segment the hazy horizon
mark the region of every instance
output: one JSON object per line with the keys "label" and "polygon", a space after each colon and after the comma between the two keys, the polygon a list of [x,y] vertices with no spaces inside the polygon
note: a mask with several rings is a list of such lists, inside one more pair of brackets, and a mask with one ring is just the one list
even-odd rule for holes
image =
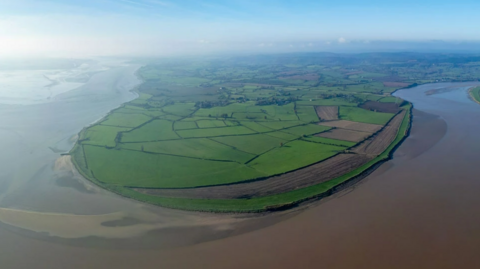
{"label": "hazy horizon", "polygon": [[446,1],[414,1],[410,0],[394,3],[374,0],[366,1],[345,0],[333,2],[323,1],[261,1],[204,1],[112,0],[92,1],[28,0],[4,1],[0,2],[0,57],[30,57],[35,56],[64,57],[119,56],[167,56],[227,53],[342,52],[374,52],[416,51],[449,52],[479,52],[480,30],[477,26],[480,19],[475,13],[480,3],[468,0],[456,1],[454,5]]}

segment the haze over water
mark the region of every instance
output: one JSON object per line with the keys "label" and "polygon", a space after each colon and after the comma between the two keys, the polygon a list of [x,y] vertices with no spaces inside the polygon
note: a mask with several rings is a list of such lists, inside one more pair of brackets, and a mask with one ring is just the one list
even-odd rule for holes
{"label": "haze over water", "polygon": [[[2,104],[0,112],[0,172],[0,239],[2,265],[8,268],[103,268],[107,267],[130,268],[142,264],[142,268],[190,268],[200,266],[211,268],[296,268],[321,264],[327,268],[443,268],[479,266],[480,237],[477,229],[480,218],[477,213],[480,185],[476,175],[480,149],[478,142],[480,106],[469,99],[466,84],[434,84],[398,91],[396,95],[414,103],[415,109],[412,133],[395,153],[393,160],[387,162],[355,187],[297,212],[277,214],[252,219],[241,216],[225,216],[168,210],[131,201],[97,188],[76,174],[61,153],[69,150],[74,142],[74,135],[85,126],[99,119],[110,110],[135,97],[130,90],[140,82],[133,74],[139,66],[129,65],[116,67],[94,74],[88,82],[79,88],[59,94],[45,102],[29,102],[22,105]],[[446,88],[427,96],[424,91]]]}

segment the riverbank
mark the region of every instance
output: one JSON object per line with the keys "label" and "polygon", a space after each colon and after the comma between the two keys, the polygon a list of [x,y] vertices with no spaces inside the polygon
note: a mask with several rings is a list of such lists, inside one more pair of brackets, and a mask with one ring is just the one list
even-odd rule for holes
{"label": "riverbank", "polygon": [[480,104],[480,87],[471,87],[469,90],[469,94],[473,101],[474,101],[479,104]]}

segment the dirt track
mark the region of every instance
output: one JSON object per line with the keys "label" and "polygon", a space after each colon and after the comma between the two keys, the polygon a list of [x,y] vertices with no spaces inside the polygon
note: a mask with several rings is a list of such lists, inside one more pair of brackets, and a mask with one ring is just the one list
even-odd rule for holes
{"label": "dirt track", "polygon": [[338,110],[339,112],[338,106],[316,106],[315,109],[318,116],[321,120],[325,120],[327,121],[334,120],[338,120]]}
{"label": "dirt track", "polygon": [[254,182],[220,186],[189,189],[144,189],[136,188],[135,190],[142,193],[167,197],[199,198],[206,199],[229,199],[258,197],[291,191],[299,188],[303,188],[321,183],[338,177],[349,172],[373,159],[372,157],[356,154],[344,154],[342,153],[324,161],[306,168],[281,175]]}
{"label": "dirt track", "polygon": [[385,126],[383,130],[378,133],[374,136],[370,138],[358,145],[353,148],[352,147],[352,151],[358,153],[358,154],[377,155],[381,154],[394,140],[402,122],[406,112],[402,110],[402,112],[398,114]]}

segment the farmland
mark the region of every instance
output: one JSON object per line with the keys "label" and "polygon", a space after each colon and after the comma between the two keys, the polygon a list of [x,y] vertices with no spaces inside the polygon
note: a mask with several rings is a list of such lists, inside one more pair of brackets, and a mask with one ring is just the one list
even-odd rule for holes
{"label": "farmland", "polygon": [[[359,175],[379,162],[388,158],[391,151],[405,136],[410,123],[410,104],[390,95],[395,89],[426,82],[469,79],[480,66],[470,65],[471,72],[459,72],[453,64],[444,63],[444,70],[436,72],[438,64],[432,65],[429,59],[391,56],[386,56],[382,61],[372,57],[373,64],[363,64],[363,60],[350,59],[344,62],[340,59],[323,56],[292,56],[249,57],[196,61],[160,60],[146,63],[137,74],[145,82],[137,88],[138,98],[112,111],[101,120],[81,131],[78,141],[70,153],[74,164],[82,175],[93,182],[116,193],[145,202],[173,208],[207,211],[263,211],[287,204],[292,204],[321,195],[337,185]],[[392,57],[399,63],[391,65]]]}

